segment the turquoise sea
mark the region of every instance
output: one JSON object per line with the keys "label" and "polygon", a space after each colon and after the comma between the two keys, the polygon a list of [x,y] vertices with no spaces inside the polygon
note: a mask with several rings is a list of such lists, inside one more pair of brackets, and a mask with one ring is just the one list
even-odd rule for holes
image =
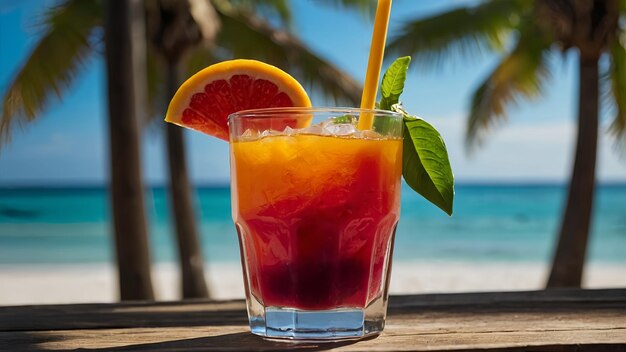
{"label": "turquoise sea", "polygon": [[[450,218],[407,188],[403,189],[402,213],[396,239],[395,260],[513,261],[548,262],[550,258],[566,193],[565,185],[457,185],[454,216]],[[113,261],[110,215],[107,189],[103,187],[32,187],[10,188],[0,188],[0,264],[104,263]],[[626,263],[626,185],[601,185],[597,189],[594,220],[589,257],[592,262],[613,262]],[[196,199],[204,254],[207,261],[238,261],[238,246],[230,211],[230,195],[228,187],[202,187],[197,189]],[[175,257],[169,215],[166,190],[160,186],[146,190],[146,202],[153,259],[162,262],[173,261]]]}

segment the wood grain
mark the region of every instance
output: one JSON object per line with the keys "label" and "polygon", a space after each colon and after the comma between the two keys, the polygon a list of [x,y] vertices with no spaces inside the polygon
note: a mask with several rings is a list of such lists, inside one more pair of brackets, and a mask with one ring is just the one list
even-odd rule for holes
{"label": "wood grain", "polygon": [[302,343],[297,344],[263,340],[248,332],[244,301],[230,301],[138,302],[106,304],[6,307],[0,308],[0,351],[25,350],[70,350],[75,349],[161,351],[210,351],[283,350],[402,351],[626,351],[626,289],[608,290],[562,290],[523,292],[391,296],[387,324],[383,334],[374,339],[328,344]]}

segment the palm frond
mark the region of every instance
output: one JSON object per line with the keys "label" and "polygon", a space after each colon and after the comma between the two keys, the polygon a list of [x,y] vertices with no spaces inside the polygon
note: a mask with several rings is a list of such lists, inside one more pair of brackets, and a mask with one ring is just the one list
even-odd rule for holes
{"label": "palm frond", "polygon": [[550,41],[543,38],[536,27],[531,26],[522,29],[515,47],[510,51],[487,77],[474,93],[471,102],[471,108],[467,123],[466,136],[466,144],[469,151],[482,142],[485,133],[499,120],[501,121],[506,118],[506,110],[512,104],[516,104],[520,97],[531,99],[540,96],[544,82],[550,77],[548,62],[550,47]]}
{"label": "palm frond", "polygon": [[491,0],[472,7],[464,7],[455,9],[439,14],[407,23],[401,27],[398,34],[394,36],[388,44],[387,51],[398,56],[411,55],[414,62],[424,65],[438,65],[442,59],[453,57],[465,60],[485,50],[502,50],[507,37],[519,24],[521,18],[532,11],[532,2],[524,0]]}
{"label": "palm frond", "polygon": [[9,140],[11,128],[14,123],[21,124],[35,119],[39,113],[43,111],[54,93],[59,99],[75,79],[78,73],[94,49],[94,45],[90,40],[95,27],[101,23],[102,13],[101,3],[96,0],[67,0],[45,13],[42,18],[42,28],[45,28],[45,32],[24,64],[15,76],[4,95],[2,105],[2,116],[0,120],[0,142],[5,142]]}
{"label": "palm frond", "polygon": [[259,14],[264,17],[271,20],[276,19],[287,27],[291,26],[293,18],[290,5],[288,0],[214,0],[215,3],[222,8],[230,5],[232,10],[237,9]]}
{"label": "palm frond", "polygon": [[255,1],[257,7],[262,14],[265,11],[276,14],[286,25],[291,25],[292,19],[292,15],[290,6],[287,0],[264,0],[260,1]]}
{"label": "palm frond", "polygon": [[309,91],[313,90],[338,103],[342,102],[356,104],[360,101],[361,87],[354,79],[330,63],[315,54],[294,36],[286,31],[277,29],[250,13],[217,7],[223,27],[217,39],[217,45],[226,50],[234,57],[258,59],[275,65],[289,72],[298,78]]}
{"label": "palm frond", "polygon": [[622,32],[622,38],[615,39],[610,49],[610,54],[611,62],[609,74],[611,90],[615,107],[616,115],[611,125],[610,130],[616,137],[626,143],[626,49],[624,45],[626,45],[626,34]]}
{"label": "palm frond", "polygon": [[377,4],[377,0],[315,0],[316,4],[332,6],[336,8],[339,7],[356,10],[363,14],[373,18],[375,13]]}

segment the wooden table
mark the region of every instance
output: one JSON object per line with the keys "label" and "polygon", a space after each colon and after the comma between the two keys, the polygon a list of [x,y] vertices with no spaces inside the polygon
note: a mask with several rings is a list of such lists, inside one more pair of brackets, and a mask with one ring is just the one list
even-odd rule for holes
{"label": "wooden table", "polygon": [[391,296],[386,329],[379,337],[367,340],[327,344],[306,343],[296,344],[263,340],[248,332],[244,301],[227,301],[137,302],[113,304],[88,304],[5,307],[0,308],[0,351],[87,349],[91,350],[192,351],[213,351],[274,350],[297,349],[312,351],[335,349],[341,351],[360,351],[364,350],[393,351],[626,351],[626,289],[605,290],[565,290],[522,292]]}

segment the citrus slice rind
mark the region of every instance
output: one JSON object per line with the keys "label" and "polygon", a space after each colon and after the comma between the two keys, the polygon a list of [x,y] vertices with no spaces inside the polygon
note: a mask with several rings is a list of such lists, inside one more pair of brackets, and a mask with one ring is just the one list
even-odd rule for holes
{"label": "citrus slice rind", "polygon": [[172,99],[168,108],[165,121],[202,132],[225,140],[229,140],[228,127],[228,116],[232,113],[243,110],[274,107],[310,107],[311,103],[305,90],[295,79],[285,72],[274,66],[254,60],[239,59],[222,62],[208,67],[195,74],[182,84]]}

